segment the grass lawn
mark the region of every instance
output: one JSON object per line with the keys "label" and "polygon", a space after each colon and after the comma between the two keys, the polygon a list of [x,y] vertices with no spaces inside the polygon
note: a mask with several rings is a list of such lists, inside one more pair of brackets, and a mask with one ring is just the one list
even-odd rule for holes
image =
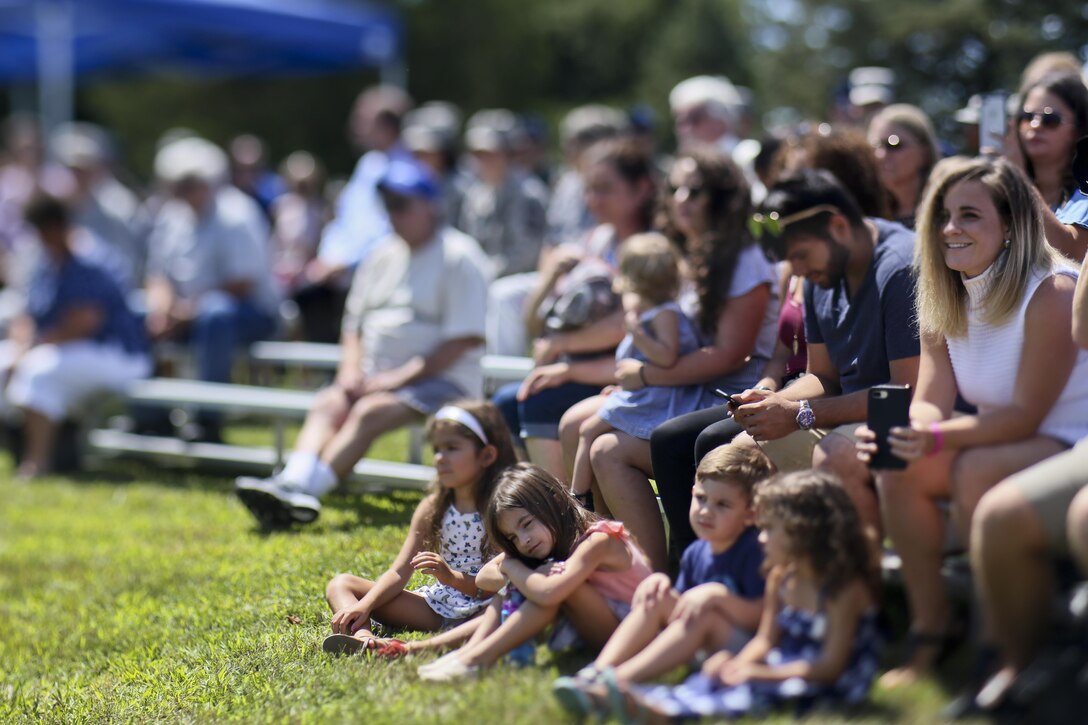
{"label": "grass lawn", "polygon": [[[554,723],[568,720],[549,694],[550,681],[584,663],[581,657],[554,658],[541,647],[537,667],[518,671],[501,665],[478,679],[453,686],[422,684],[413,673],[419,660],[389,663],[361,658],[330,658],[319,649],[330,618],[323,596],[325,582],[340,570],[375,577],[389,564],[400,545],[419,494],[345,496],[332,499],[316,524],[303,530],[263,535],[231,494],[230,480],[133,464],[112,463],[108,469],[74,479],[53,478],[29,483],[13,482],[8,458],[0,457],[0,722],[207,722],[211,721],[404,723],[421,722]],[[930,723],[947,696],[937,684],[926,682],[896,693],[875,693],[873,706],[855,715],[855,721]],[[403,435],[382,440],[374,455],[397,459],[405,449]],[[231,431],[233,440],[259,440],[261,431]],[[846,719],[820,716],[819,723]]]}

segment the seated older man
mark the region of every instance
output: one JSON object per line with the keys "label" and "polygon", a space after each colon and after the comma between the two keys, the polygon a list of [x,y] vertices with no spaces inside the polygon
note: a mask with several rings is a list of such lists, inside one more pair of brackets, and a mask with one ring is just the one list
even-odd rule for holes
{"label": "seated older man", "polygon": [[340,363],[335,383],[319,393],[283,471],[269,479],[239,477],[236,486],[238,496],[265,527],[315,521],[321,509],[319,498],[335,488],[381,434],[420,420],[456,398],[481,395],[485,307],[490,265],[474,239],[441,224],[439,185],[417,161],[392,160],[378,187],[394,231],[358,268],[350,290],[342,326]]}

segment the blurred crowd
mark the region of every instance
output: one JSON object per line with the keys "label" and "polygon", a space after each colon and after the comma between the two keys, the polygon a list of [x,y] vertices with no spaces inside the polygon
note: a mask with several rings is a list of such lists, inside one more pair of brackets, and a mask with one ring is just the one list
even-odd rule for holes
{"label": "blurred crowd", "polygon": [[[182,128],[162,134],[149,187],[137,189],[122,162],[123,140],[89,123],[70,123],[43,140],[32,118],[8,119],[0,177],[0,316],[8,337],[2,357],[7,403],[24,413],[26,441],[20,471],[29,478],[47,469],[57,425],[91,396],[151,374],[166,342],[189,346],[201,381],[230,382],[233,356],[252,342],[276,337],[343,344],[336,382],[320,394],[285,470],[271,478],[239,481],[239,494],[263,523],[307,522],[379,434],[431,414],[455,398],[482,395],[481,352],[533,357],[535,366],[525,381],[499,390],[494,399],[523,455],[569,483],[581,502],[624,522],[659,571],[695,536],[687,517],[697,464],[721,445],[760,449],[779,472],[814,467],[834,473],[867,528],[888,534],[902,559],[912,618],[911,651],[884,684],[909,682],[935,665],[956,632],[939,574],[946,525],[938,502],[951,500],[960,546],[970,546],[997,663],[983,666],[992,705],[1038,650],[1040,601],[995,580],[995,572],[1014,569],[1036,594],[1055,587],[1028,559],[1083,545],[1064,520],[1084,477],[1088,356],[1074,341],[1073,291],[1088,242],[1088,159],[1074,152],[1088,132],[1088,91],[1074,57],[1049,53],[1031,62],[1008,98],[973,97],[955,116],[957,139],[943,139],[921,107],[896,101],[892,70],[860,67],[827,117],[761,130],[752,95],[720,75],[679,81],[668,96],[675,150],[657,148],[665,130],[647,107],[581,106],[562,117],[555,150],[540,119],[495,107],[470,114],[442,100],[417,104],[402,89],[369,87],[356,100],[347,127],[361,154],[347,181],[327,180],[323,161],[300,149],[273,165],[263,141],[246,133],[221,146]],[[910,385],[916,392],[909,420],[880,439],[867,426],[867,396],[884,384]],[[907,469],[888,471],[866,465],[887,445]],[[192,437],[218,441],[221,421],[206,412]],[[671,532],[667,538],[649,480],[654,479]],[[1062,481],[1047,490],[1024,480]]]}

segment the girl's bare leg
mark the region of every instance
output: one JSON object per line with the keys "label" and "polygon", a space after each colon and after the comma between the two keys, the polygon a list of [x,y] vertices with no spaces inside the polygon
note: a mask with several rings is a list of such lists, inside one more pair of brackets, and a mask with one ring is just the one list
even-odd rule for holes
{"label": "girl's bare leg", "polygon": [[722,613],[712,611],[703,616],[688,622],[676,621],[671,623],[644,649],[616,668],[616,677],[619,682],[643,682],[667,673],[691,661],[700,650],[713,651],[721,649],[729,642],[736,628]]}
{"label": "girl's bare leg", "polygon": [[615,667],[627,661],[645,649],[666,626],[679,597],[675,591],[671,591],[668,596],[662,598],[652,607],[636,607],[623,619],[594,662],[594,666],[599,670],[610,666]]}

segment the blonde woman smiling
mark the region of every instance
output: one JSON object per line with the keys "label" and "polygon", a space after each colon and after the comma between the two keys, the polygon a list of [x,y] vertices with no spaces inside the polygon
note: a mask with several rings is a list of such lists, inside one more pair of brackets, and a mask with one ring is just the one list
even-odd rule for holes
{"label": "blonde woman smiling", "polygon": [[[945,526],[936,502],[950,497],[961,540],[966,542],[974,509],[983,494],[1007,476],[1064,450],[1088,432],[1088,355],[1078,353],[1070,333],[1073,295],[1077,273],[1045,242],[1041,205],[1026,176],[1006,160],[953,158],[938,163],[920,208],[916,265],[918,269],[917,310],[922,343],[918,385],[910,411],[911,427],[893,429],[888,441],[892,452],[910,463],[904,471],[878,471],[877,479],[885,527],[902,559],[902,570],[911,609],[910,653],[906,665],[883,676],[885,686],[905,685],[933,666],[948,643],[949,609],[940,572]],[[979,410],[976,415],[952,417],[957,392]],[[861,429],[859,449],[864,460],[876,449],[871,432]]]}

